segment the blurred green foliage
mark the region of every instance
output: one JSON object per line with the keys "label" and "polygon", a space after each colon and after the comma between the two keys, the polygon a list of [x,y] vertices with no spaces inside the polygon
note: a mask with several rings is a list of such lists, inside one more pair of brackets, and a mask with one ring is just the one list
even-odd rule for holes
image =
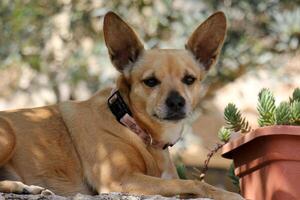
{"label": "blurred green foliage", "polygon": [[186,173],[186,169],[185,165],[181,163],[181,164],[176,165],[176,169],[179,177],[181,179],[187,179]]}
{"label": "blurred green foliage", "polygon": [[231,163],[229,170],[228,175],[231,180],[233,184],[238,190],[238,192],[240,192],[239,179],[239,177],[235,175],[234,168],[235,170],[234,163]]}
{"label": "blurred green foliage", "polygon": [[[0,0],[0,69],[4,70],[8,68],[26,68],[33,70],[34,76],[30,78],[30,84],[21,88],[29,91],[33,84],[37,87],[47,87],[54,92],[57,102],[66,98],[78,98],[78,87],[82,87],[86,90],[93,92],[109,83],[114,74],[111,70],[102,35],[102,22],[104,14],[110,10],[114,11],[119,14],[134,27],[149,48],[183,48],[187,38],[198,24],[211,14],[217,10],[223,10],[228,17],[229,27],[227,38],[219,64],[211,73],[206,82],[216,88],[238,77],[250,68],[263,66],[278,67],[278,55],[285,53],[291,53],[299,49],[300,39],[300,0],[289,1],[269,0],[264,1],[254,0],[214,0],[210,1],[182,0],[95,0]],[[16,90],[22,84],[17,77],[7,86]],[[69,93],[66,97],[63,89],[63,85],[67,85]],[[45,77],[42,81],[40,77]]]}

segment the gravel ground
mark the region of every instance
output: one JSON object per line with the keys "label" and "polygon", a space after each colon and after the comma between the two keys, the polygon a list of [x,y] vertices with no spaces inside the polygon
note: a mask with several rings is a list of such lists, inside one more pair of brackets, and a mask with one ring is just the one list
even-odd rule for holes
{"label": "gravel ground", "polygon": [[[132,195],[120,193],[115,193],[103,194],[95,196],[93,196],[78,194],[76,196],[70,197],[64,197],[56,195],[50,195],[46,196],[40,195],[24,195],[8,193],[0,193],[0,200],[120,200],[161,200],[159,199],[166,200],[173,200],[178,199],[180,198],[172,197],[164,197],[159,195],[147,196],[143,196]],[[194,200],[209,200],[211,199],[205,198],[194,198]]]}

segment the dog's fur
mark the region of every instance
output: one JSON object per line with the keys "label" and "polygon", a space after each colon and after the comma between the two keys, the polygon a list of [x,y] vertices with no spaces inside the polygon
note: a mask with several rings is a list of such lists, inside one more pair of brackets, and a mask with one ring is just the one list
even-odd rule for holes
{"label": "dog's fur", "polygon": [[[191,180],[180,180],[170,158],[168,150],[159,149],[145,144],[137,135],[118,122],[108,108],[107,99],[110,95],[111,87],[97,93],[88,100],[79,102],[70,101],[44,107],[0,112],[0,192],[31,193],[41,193],[46,188],[60,195],[73,195],[77,193],[94,194],[115,191],[139,194],[158,194],[168,196],[190,194],[217,199],[242,199],[239,195],[221,190],[202,182]],[[187,119],[192,116],[199,103],[201,92],[201,81],[210,67],[215,64],[224,41],[226,30],[226,19],[222,12],[215,13],[197,28],[188,40],[186,46],[186,50],[161,50],[157,49],[145,50],[142,44],[132,29],[114,13],[110,12],[104,18],[104,37],[113,65],[121,72],[116,85],[133,113],[135,119],[141,127],[147,131],[155,140],[167,143],[174,143],[181,135],[183,126]],[[179,114],[166,104],[169,95],[172,106],[179,99],[183,105]],[[149,86],[145,81],[155,77],[156,85]]]}

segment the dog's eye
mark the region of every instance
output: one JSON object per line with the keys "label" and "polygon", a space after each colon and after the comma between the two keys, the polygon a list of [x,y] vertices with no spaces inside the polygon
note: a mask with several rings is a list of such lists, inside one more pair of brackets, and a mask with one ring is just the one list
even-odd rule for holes
{"label": "dog's eye", "polygon": [[149,77],[151,78],[148,78],[144,80],[143,79],[144,84],[148,86],[149,87],[154,87],[159,84],[160,84],[160,81],[154,77]]}
{"label": "dog's eye", "polygon": [[188,75],[184,76],[184,78],[182,80],[182,82],[188,85],[191,85],[195,82],[196,78],[190,75]]}

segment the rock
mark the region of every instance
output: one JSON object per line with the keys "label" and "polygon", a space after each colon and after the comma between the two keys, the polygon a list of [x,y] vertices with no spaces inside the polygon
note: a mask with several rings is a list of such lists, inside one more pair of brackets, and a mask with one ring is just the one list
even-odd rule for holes
{"label": "rock", "polygon": [[[171,200],[180,199],[177,197],[165,197],[158,195],[147,196],[145,195],[135,195],[120,193],[106,193],[95,196],[84,195],[82,194],[78,194],[72,197],[64,197],[56,195],[46,195],[48,196],[42,195],[27,195],[8,193],[0,193],[0,200],[7,200],[5,199],[14,200],[120,200]],[[194,198],[194,200],[210,200],[212,199],[204,198]]]}

